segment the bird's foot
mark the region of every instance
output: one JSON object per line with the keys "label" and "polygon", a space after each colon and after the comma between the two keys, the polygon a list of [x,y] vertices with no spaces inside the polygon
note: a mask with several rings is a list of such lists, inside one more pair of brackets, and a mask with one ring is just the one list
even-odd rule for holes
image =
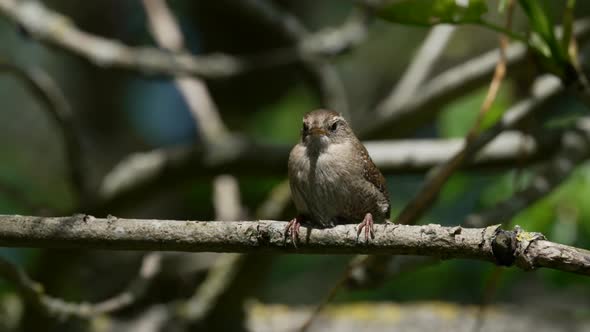
{"label": "bird's foot", "polygon": [[373,218],[371,213],[367,213],[364,218],[362,222],[357,226],[357,241],[360,234],[364,231],[365,242],[369,242],[369,238],[373,239],[375,237],[374,224]]}
{"label": "bird's foot", "polygon": [[303,220],[302,216],[298,216],[289,221],[289,222],[285,228],[285,238],[289,237],[290,236],[293,244],[296,249],[297,247],[297,240],[299,235],[299,231],[301,226],[301,223]]}

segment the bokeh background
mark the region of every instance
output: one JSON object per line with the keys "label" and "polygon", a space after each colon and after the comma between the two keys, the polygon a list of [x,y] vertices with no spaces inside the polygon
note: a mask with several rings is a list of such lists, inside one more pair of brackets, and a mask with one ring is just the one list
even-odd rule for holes
{"label": "bokeh background", "polygon": [[[55,80],[69,101],[80,137],[85,164],[84,173],[91,187],[97,187],[114,166],[131,153],[203,143],[187,104],[170,77],[143,74],[130,70],[100,67],[59,48],[44,45],[4,17],[0,21],[0,60],[22,68],[41,67]],[[332,319],[370,320],[378,305],[395,303],[399,315],[402,307],[430,302],[432,315],[475,317],[482,302],[493,309],[513,304],[512,315],[517,316],[522,308],[533,309],[533,316],[553,321],[552,330],[590,327],[590,284],[586,277],[545,269],[527,273],[515,268],[500,269],[488,263],[452,259],[447,261],[418,263],[370,284],[341,288],[332,304],[356,304],[353,310],[333,311],[318,328]],[[52,215],[83,213],[67,179],[68,165],[60,131],[27,86],[12,74],[0,74],[0,205],[1,214]],[[226,78],[205,81],[228,129],[263,142],[290,145],[297,143],[302,114],[322,105],[298,64],[288,64]],[[320,303],[342,274],[351,256],[287,255],[268,257],[248,257],[235,288],[219,306],[217,319],[196,327],[208,330],[235,330],[244,325],[243,317],[235,313],[232,299],[258,307],[247,314],[271,320],[270,305],[286,305],[276,314],[287,315]],[[373,121],[371,111],[391,90],[409,65],[430,28],[395,24],[376,18],[370,25],[366,39],[349,52],[329,58],[340,75],[349,99],[352,127]],[[115,252],[1,248],[0,255],[24,267],[31,277],[43,284],[47,293],[72,301],[95,302],[121,291],[136,274],[143,255],[137,252]],[[109,316],[109,324],[100,325],[96,320],[62,319],[43,314],[17,296],[15,286],[0,279],[0,329],[8,331],[80,331],[131,327],[110,322],[131,322],[152,306],[190,297],[219,256],[202,254],[169,254],[163,268],[142,299],[130,307]],[[196,1],[172,0],[168,2],[182,29],[187,47],[194,54],[221,52],[239,55],[256,54],[291,44],[269,24],[255,18],[233,1]],[[420,221],[452,225],[460,224],[466,215],[491,207],[527,185],[537,165],[516,163],[507,167],[456,172],[444,188],[436,204]],[[507,222],[544,233],[552,241],[590,249],[590,166],[584,163],[560,187]],[[134,46],[156,46],[140,0],[107,0],[95,1],[49,0],[42,4],[70,18],[82,30]],[[214,220],[213,176],[197,176],[149,189],[149,193],[108,210],[92,211],[97,216],[115,215],[121,217]],[[438,105],[432,116],[402,133],[386,131],[376,139],[384,140],[406,138],[463,138],[472,126],[486,92],[487,83],[474,91],[469,91],[449,103]],[[498,46],[498,33],[480,26],[459,25],[430,75],[434,76]],[[356,5],[351,1],[280,0],[270,3],[296,16],[311,31],[342,25]],[[243,217],[254,219],[260,206],[287,175],[234,175],[239,186]],[[563,94],[546,106],[548,111],[535,118],[533,126],[564,126],[588,112],[571,94]],[[505,110],[528,94],[532,80],[541,72],[531,60],[529,69],[507,77],[491,110]],[[420,188],[426,173],[386,174],[395,216]],[[553,21],[561,23],[566,1],[540,1]],[[517,5],[512,29],[524,32],[529,31],[529,21]],[[502,26],[505,14],[497,11],[498,1],[488,1],[488,18]],[[574,13],[576,20],[590,14],[590,3],[578,0]],[[305,314],[283,320],[285,326],[295,327]],[[290,205],[276,219],[287,220],[296,213]],[[395,331],[396,321],[393,316],[383,319]],[[472,308],[466,314],[459,308]]]}

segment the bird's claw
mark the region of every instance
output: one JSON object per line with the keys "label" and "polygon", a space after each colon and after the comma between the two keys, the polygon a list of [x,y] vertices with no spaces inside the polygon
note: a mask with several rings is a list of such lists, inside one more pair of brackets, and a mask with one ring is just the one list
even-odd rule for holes
{"label": "bird's claw", "polygon": [[365,242],[369,242],[369,237],[374,240],[375,235],[373,218],[371,213],[367,213],[364,218],[362,222],[357,226],[357,240],[364,229]]}
{"label": "bird's claw", "polygon": [[289,221],[289,222],[285,228],[285,238],[286,238],[290,236],[293,244],[296,249],[297,247],[297,240],[299,236],[299,233],[301,225],[302,217],[298,216]]}

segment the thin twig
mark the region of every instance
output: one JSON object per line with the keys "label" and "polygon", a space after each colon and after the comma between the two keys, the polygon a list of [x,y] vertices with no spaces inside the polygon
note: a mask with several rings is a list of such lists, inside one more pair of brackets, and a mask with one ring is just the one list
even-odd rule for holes
{"label": "thin twig", "polygon": [[[395,87],[392,91],[390,95],[383,99],[381,103],[389,108],[397,108],[408,103],[411,99],[416,97],[417,93],[429,75],[445,49],[448,42],[457,28],[452,25],[437,25],[431,29],[428,35],[413,58],[412,61]],[[378,108],[379,112],[385,113],[386,108]]]}
{"label": "thin twig", "polygon": [[348,117],[349,112],[346,92],[337,69],[325,59],[318,57],[309,57],[304,54],[314,53],[322,49],[333,49],[325,54],[338,54],[354,47],[365,39],[368,19],[368,12],[362,11],[353,13],[344,25],[339,28],[319,34],[312,38],[310,33],[295,15],[282,10],[271,1],[257,0],[240,0],[237,4],[244,8],[256,18],[271,25],[291,43],[305,45],[300,48],[303,69],[307,72],[310,83],[318,93],[322,106],[342,113]]}
{"label": "thin twig", "polygon": [[545,77],[539,81],[539,88],[531,98],[522,101],[507,111],[501,121],[489,129],[481,133],[478,137],[474,139],[448,161],[439,167],[431,180],[427,181],[418,194],[402,211],[395,221],[399,223],[410,223],[415,222],[426,209],[434,202],[436,195],[449,177],[453,174],[456,169],[468,162],[485,146],[502,132],[508,129],[513,129],[534,112],[540,108],[545,102],[554,96],[553,92],[560,89],[560,83],[552,77]]}
{"label": "thin twig", "polygon": [[83,58],[100,67],[113,67],[134,70],[146,74],[175,75],[179,74],[200,76],[206,78],[224,78],[241,74],[245,72],[289,64],[300,61],[302,57],[323,57],[337,54],[348,49],[334,49],[335,44],[325,43],[327,31],[322,31],[312,35],[294,47],[272,50],[265,53],[238,57],[226,54],[216,54],[196,56],[186,52],[172,53],[149,47],[132,47],[118,41],[91,34],[81,30],[75,26],[71,19],[48,8],[38,1],[27,0],[23,1],[9,0],[0,0],[0,14],[17,24],[34,38],[42,42],[65,50]]}
{"label": "thin twig", "polygon": [[[446,182],[465,162],[468,158],[474,154],[487,143],[480,144],[479,148],[474,148],[475,142],[478,138],[482,120],[487,113],[496,97],[501,83],[506,73],[506,50],[508,42],[507,37],[501,34],[499,50],[500,55],[496,65],[494,75],[489,88],[474,125],[468,134],[464,148],[440,168],[424,185],[416,196],[403,209],[396,219],[396,222],[406,224],[415,224],[424,212],[425,213],[435,201],[440,191]],[[507,15],[506,28],[510,30],[512,19],[512,10],[514,6],[514,1],[511,1],[508,6]]]}
{"label": "thin twig", "polygon": [[93,304],[84,302],[80,303],[68,302],[62,299],[46,295],[42,285],[32,280],[21,268],[5,259],[0,256],[0,275],[7,280],[13,283],[26,300],[30,302],[46,314],[63,318],[74,317],[86,319],[117,311],[132,305],[138,299],[142,297],[154,277],[160,271],[160,255],[156,253],[151,253],[144,256],[138,275],[129,285],[124,291],[104,301]]}
{"label": "thin twig", "polygon": [[[244,262],[244,255],[232,254],[219,257],[193,296],[182,305],[181,318],[189,322],[200,321],[206,318],[218,304],[218,299],[230,285],[236,281],[237,274],[241,267],[240,262]],[[204,82],[194,77],[177,77],[175,82],[188,105],[196,125],[207,147],[219,142],[227,141],[229,133],[222,121],[217,108]],[[176,19],[164,0],[142,0],[148,17],[152,34],[160,46],[169,50],[180,52],[184,51],[184,38]],[[215,178],[213,199],[216,211],[216,220],[236,220],[240,218],[242,209],[237,181],[232,175],[222,175]]]}
{"label": "thin twig", "polygon": [[345,285],[348,280],[350,275],[354,269],[359,267],[360,265],[364,265],[366,260],[371,256],[359,255],[354,258],[347,266],[345,270],[341,275],[341,276],[334,284],[329,291],[321,300],[316,307],[314,307],[308,317],[301,326],[297,332],[304,332],[308,331],[312,324],[322,311],[333,299],[341,288]]}
{"label": "thin twig", "polygon": [[206,278],[199,286],[192,297],[185,302],[181,304],[179,317],[183,319],[192,322],[202,321],[213,309],[219,302],[220,297],[230,284],[234,283],[239,276],[239,272],[246,256],[242,254],[225,254],[218,259],[208,273]]}
{"label": "thin twig", "polygon": [[551,192],[568,178],[575,168],[590,157],[590,150],[586,149],[588,142],[588,137],[580,132],[586,128],[590,128],[590,122],[586,121],[579,121],[573,129],[568,131],[563,135],[561,147],[559,152],[536,173],[528,187],[516,193],[507,199],[496,204],[491,208],[486,211],[467,217],[468,225],[488,225],[492,223],[508,223],[515,215]]}
{"label": "thin twig", "polygon": [[43,108],[58,127],[61,134],[66,155],[69,180],[76,197],[81,206],[90,199],[89,192],[86,182],[84,160],[82,154],[81,138],[77,129],[74,123],[73,114],[69,102],[55,81],[43,70],[37,67],[22,68],[15,65],[0,61],[0,72],[6,72],[12,74],[16,77],[25,82],[30,90],[40,101],[43,105]]}
{"label": "thin twig", "polygon": [[[384,135],[400,137],[407,134],[436,115],[442,106],[457,98],[475,90],[484,84],[489,82],[489,78],[494,72],[499,59],[499,53],[495,50],[468,60],[437,75],[422,86],[418,93],[405,104],[394,103],[393,98],[384,98],[376,107],[374,121],[364,123],[359,132],[363,138],[372,138]],[[506,50],[506,58],[507,72],[514,76],[523,69],[525,64],[528,59],[526,46],[520,43],[511,43]],[[590,36],[590,19],[581,19],[574,24],[574,32],[580,44],[584,43]]]}

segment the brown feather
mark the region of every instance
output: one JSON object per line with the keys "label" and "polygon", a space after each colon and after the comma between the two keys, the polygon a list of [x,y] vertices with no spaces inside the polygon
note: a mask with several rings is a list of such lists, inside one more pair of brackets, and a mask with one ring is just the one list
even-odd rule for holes
{"label": "brown feather", "polygon": [[363,174],[365,179],[371,183],[387,198],[388,206],[386,213],[387,216],[389,216],[391,207],[389,199],[389,194],[386,185],[386,179],[374,163],[365,147],[361,142],[357,140],[356,143],[360,152],[360,156],[363,161],[364,165],[364,170]]}

